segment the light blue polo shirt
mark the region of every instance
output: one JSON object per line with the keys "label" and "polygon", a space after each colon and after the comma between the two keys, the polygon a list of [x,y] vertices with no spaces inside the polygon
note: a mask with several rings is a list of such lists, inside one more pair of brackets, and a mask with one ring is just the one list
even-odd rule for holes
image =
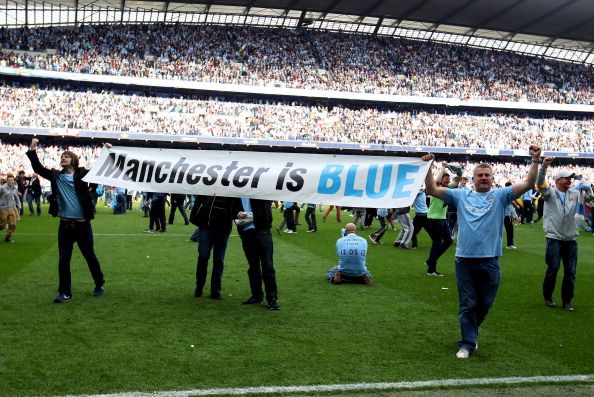
{"label": "light blue polo shirt", "polygon": [[458,240],[456,248],[456,257],[469,258],[477,258],[498,257],[502,256],[502,238],[504,215],[507,207],[514,198],[511,186],[482,193],[478,193],[474,190],[458,189],[446,189],[445,202],[449,204],[454,204],[458,209]]}
{"label": "light blue polo shirt", "polygon": [[389,213],[387,208],[378,208],[377,211],[377,216],[380,217],[387,217]]}
{"label": "light blue polo shirt", "polygon": [[415,212],[415,214],[423,214],[427,215],[428,209],[426,202],[426,195],[425,191],[421,190],[417,193],[417,195],[413,203],[413,207]]}

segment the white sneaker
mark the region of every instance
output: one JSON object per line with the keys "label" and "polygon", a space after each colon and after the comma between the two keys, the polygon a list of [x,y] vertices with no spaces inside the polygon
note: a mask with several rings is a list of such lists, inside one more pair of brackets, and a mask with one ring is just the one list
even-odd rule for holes
{"label": "white sneaker", "polygon": [[505,249],[515,250],[518,248],[514,245],[510,245],[505,247],[507,248]]}
{"label": "white sneaker", "polygon": [[470,353],[469,352],[466,348],[461,348],[457,351],[456,356],[457,358],[462,359],[466,359],[468,358]]}

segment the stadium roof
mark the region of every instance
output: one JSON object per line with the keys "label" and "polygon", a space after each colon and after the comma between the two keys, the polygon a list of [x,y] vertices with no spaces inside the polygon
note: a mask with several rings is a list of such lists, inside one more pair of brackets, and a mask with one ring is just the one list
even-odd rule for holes
{"label": "stadium roof", "polygon": [[[169,22],[223,24],[243,24],[291,28],[295,27],[407,37],[415,39],[451,42],[467,45],[514,51],[581,63],[594,64],[594,0],[338,0],[192,0],[178,1],[126,0],[0,0],[0,26],[39,25],[40,14],[31,9],[52,11],[50,18],[61,18],[59,24],[120,22]],[[2,8],[16,7],[20,8],[29,7],[25,17],[7,15],[2,21]],[[78,10],[65,16],[58,10]]]}

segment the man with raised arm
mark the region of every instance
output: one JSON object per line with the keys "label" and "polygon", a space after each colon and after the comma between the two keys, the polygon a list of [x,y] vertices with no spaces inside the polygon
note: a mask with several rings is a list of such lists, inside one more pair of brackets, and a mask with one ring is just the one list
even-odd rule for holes
{"label": "man with raised arm", "polygon": [[[571,171],[562,171],[554,174],[554,186],[549,186],[545,179],[548,168],[554,159],[546,157],[537,179],[537,186],[542,195],[541,199],[544,203],[543,213],[544,218],[543,226],[546,238],[546,249],[545,260],[547,267],[543,283],[543,296],[547,307],[556,307],[553,297],[557,275],[562,261],[564,267],[561,294],[564,310],[571,312],[574,311],[573,300],[576,276],[577,256],[578,248],[577,244],[578,228],[575,217],[579,203],[580,191],[580,185],[571,189],[572,179],[577,176]],[[585,194],[586,201],[591,202],[594,197]],[[589,185],[584,183],[584,187],[588,190]]]}
{"label": "man with raised arm", "polygon": [[70,151],[65,151],[61,154],[60,161],[61,170],[47,168],[42,165],[37,155],[38,139],[33,138],[26,154],[30,161],[34,172],[51,182],[52,193],[53,197],[50,201],[49,214],[61,217],[58,232],[59,266],[59,277],[58,296],[54,299],[54,303],[63,303],[72,300],[70,261],[74,244],[76,242],[86,261],[95,284],[93,296],[98,297],[103,295],[104,276],[94,251],[93,242],[93,234],[90,221],[94,218],[95,208],[92,202],[90,193],[95,187],[81,180],[87,174],[88,170],[79,166],[79,160],[77,155]]}
{"label": "man with raised arm", "polygon": [[[494,302],[500,281],[499,257],[502,256],[502,235],[505,210],[507,205],[532,187],[536,181],[541,150],[538,146],[530,146],[529,151],[532,161],[527,177],[524,181],[510,186],[492,190],[494,180],[492,168],[489,164],[482,163],[475,167],[473,173],[474,190],[464,189],[453,189],[439,186],[435,183],[431,169],[427,173],[425,181],[427,193],[457,207],[458,211],[459,236],[455,255],[456,275],[459,298],[459,318],[462,337],[458,344],[457,357],[465,360],[477,348],[478,342],[479,328]],[[435,158],[433,154],[423,156],[424,161],[433,161]]]}

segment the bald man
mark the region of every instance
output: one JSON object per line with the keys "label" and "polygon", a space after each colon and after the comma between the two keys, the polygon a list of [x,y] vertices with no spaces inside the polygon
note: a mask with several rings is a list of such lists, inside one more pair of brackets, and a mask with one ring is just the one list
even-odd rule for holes
{"label": "bald man", "polygon": [[336,250],[339,261],[338,265],[328,271],[327,276],[328,280],[334,284],[340,284],[344,282],[363,283],[367,285],[372,285],[371,275],[367,269],[365,264],[368,245],[366,240],[356,234],[357,228],[354,223],[348,223],[343,230],[343,237],[337,240],[336,245]]}

